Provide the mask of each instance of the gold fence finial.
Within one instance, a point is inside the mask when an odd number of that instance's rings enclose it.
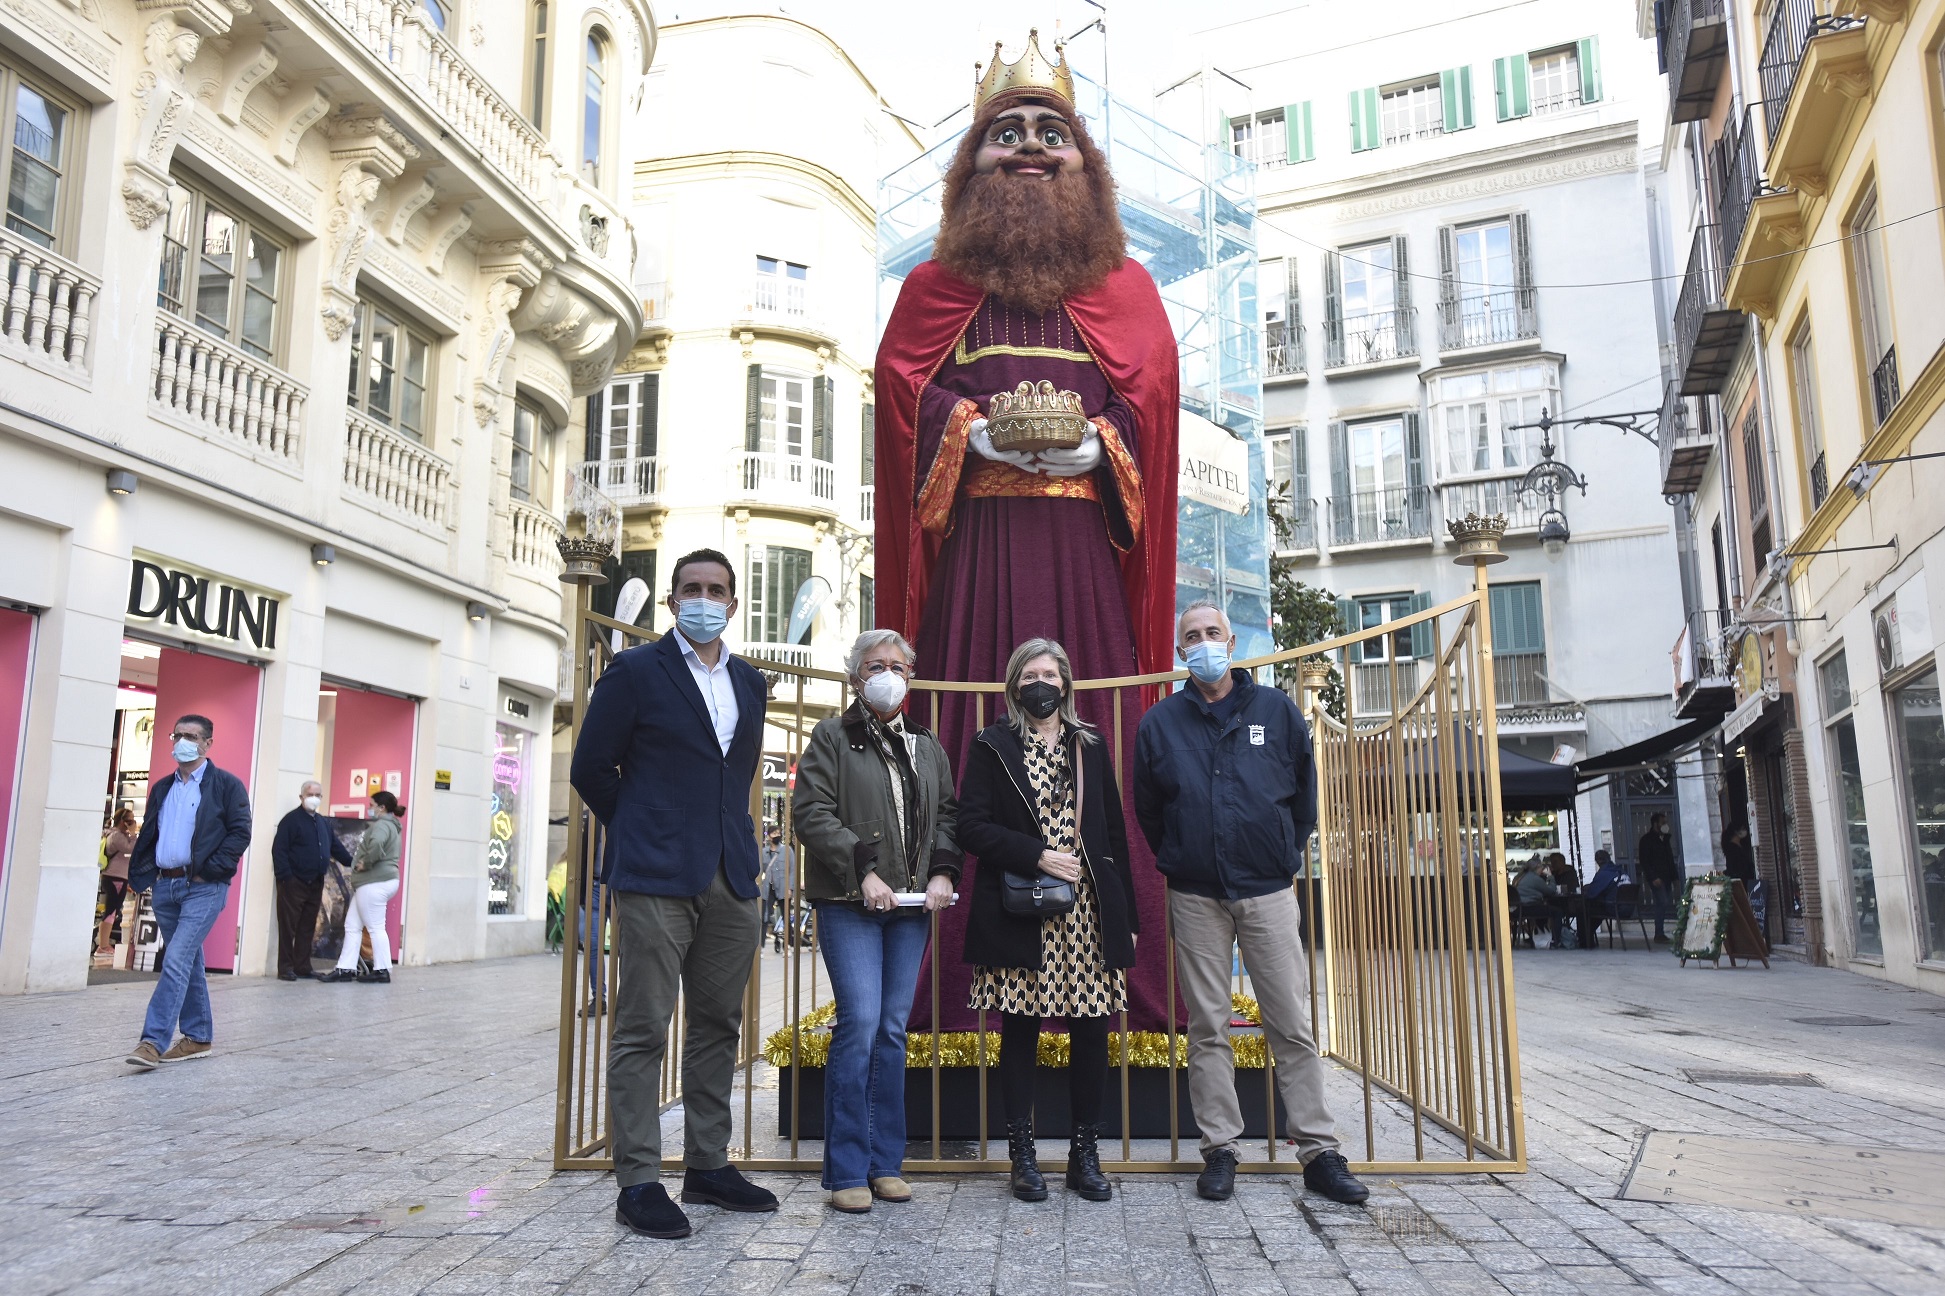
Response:
[[[1466,518],[1448,521],[1449,532],[1459,546],[1459,554],[1453,559],[1456,565],[1486,566],[1506,561],[1509,556],[1502,551],[1501,546],[1508,523],[1504,514],[1481,517],[1475,513],[1468,513]]]

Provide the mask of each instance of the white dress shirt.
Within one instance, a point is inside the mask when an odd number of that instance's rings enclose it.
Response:
[[[671,629],[709,712],[722,753],[726,757],[732,743],[741,714],[728,668],[731,655],[725,646],[721,649],[715,668],[708,667],[700,658],[694,646],[678,628]]]

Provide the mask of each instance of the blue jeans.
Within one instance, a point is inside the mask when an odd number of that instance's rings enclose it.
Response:
[[[591,879],[588,884],[588,898],[581,914],[580,935],[591,1001],[605,1005],[604,969],[606,926],[601,920],[601,911],[604,895],[604,886],[599,880]]]
[[[907,1027],[920,965],[928,941],[929,921],[922,909],[899,909],[880,915],[851,902],[819,902],[817,906],[820,950],[830,975],[837,1012],[824,1079],[824,1152],[822,1186],[829,1190],[863,1187],[872,1179],[900,1175],[906,1142],[905,1087]]]
[[[203,944],[221,915],[228,898],[229,884],[194,880],[157,877],[152,894],[152,905],[165,946],[158,980],[148,1006],[142,1038],[164,1052],[171,1046],[179,1023],[183,1035],[202,1044],[213,1042],[213,1021],[203,958]]]

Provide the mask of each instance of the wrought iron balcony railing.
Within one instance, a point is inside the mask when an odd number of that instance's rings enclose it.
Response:
[[[1759,78],[1767,128],[1774,133],[1784,114],[1802,64],[1805,49],[1813,38],[1824,33],[1845,30],[1862,24],[1866,19],[1857,15],[1834,15],[1828,12],[1830,0],[1774,0],[1770,9],[1759,60]]]
[[[1872,371],[1872,391],[1877,424],[1881,425],[1887,420],[1901,397],[1900,382],[1895,345],[1886,351]]]
[[[1265,349],[1264,376],[1275,376],[1302,373],[1306,369],[1305,346],[1305,329],[1303,324],[1284,320],[1267,321],[1264,326]]]
[[[1430,490],[1425,487],[1400,487],[1331,497],[1329,504],[1331,519],[1331,544],[1348,545],[1423,538],[1431,536]]]
[[[1503,343],[1536,337],[1538,333],[1535,289],[1525,288],[1475,294],[1441,302],[1439,306],[1441,350],[1452,350]]]
[[[1672,120],[1679,122],[1706,118],[1715,100],[1717,87],[1727,60],[1728,40],[1723,0],[1674,0],[1665,7],[1667,25],[1664,34]]]
[[[1415,332],[1416,308],[1380,310],[1360,315],[1326,321],[1327,367],[1343,367],[1376,363],[1415,356],[1418,352]]]

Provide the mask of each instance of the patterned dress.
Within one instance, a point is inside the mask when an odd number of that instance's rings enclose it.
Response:
[[[1117,1012],[1126,1007],[1124,971],[1106,968],[1097,902],[1086,872],[1076,887],[1076,904],[1069,912],[1042,920],[1042,968],[976,968],[968,1007],[1035,1017],[1095,1017]],[[1071,854],[1077,851],[1073,770],[1067,743],[1052,744],[1030,731],[1025,740],[1025,761],[1041,834],[1052,850]]]

